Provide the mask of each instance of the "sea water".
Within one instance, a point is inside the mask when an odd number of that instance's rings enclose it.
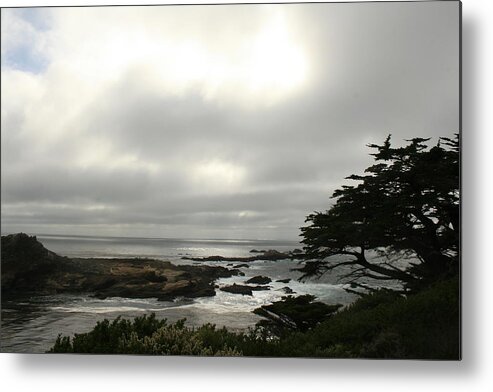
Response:
[[[157,317],[173,322],[185,318],[188,326],[197,326],[208,323],[226,327],[234,331],[244,331],[259,321],[260,317],[252,313],[254,309],[281,299],[285,294],[284,288],[289,287],[296,295],[309,294],[315,295],[319,300],[329,304],[348,304],[356,298],[344,290],[343,285],[326,276],[321,279],[301,282],[297,279],[302,275],[292,269],[298,266],[297,261],[287,259],[279,261],[254,261],[239,270],[246,275],[220,279],[215,282],[220,287],[235,283],[242,284],[248,279],[257,275],[269,276],[272,280],[269,291],[254,291],[252,296],[228,293],[216,288],[216,296],[193,299],[178,298],[171,302],[146,299],[112,298],[98,299],[85,295],[74,295],[62,294],[24,298],[2,302],[1,352],[45,352],[53,345],[58,334],[69,335],[90,331],[99,320],[113,319],[119,316],[130,318],[154,312]],[[38,235],[38,240],[48,249],[62,256],[87,258],[91,257],[110,258],[143,257],[169,261],[175,264],[203,264],[228,267],[239,262],[201,262],[184,259],[188,257],[204,257],[214,255],[241,257],[256,255],[251,250],[263,250],[274,249],[285,252],[300,248],[300,244],[294,241],[174,239]],[[292,279],[289,283],[276,282],[277,279]]]

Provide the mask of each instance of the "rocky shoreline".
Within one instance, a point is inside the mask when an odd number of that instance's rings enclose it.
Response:
[[[204,257],[191,257],[185,256],[181,258],[185,260],[200,261],[208,261],[206,262],[214,261],[237,262],[244,263],[256,261],[260,260],[265,261],[275,261],[298,258],[302,255],[302,251],[298,249],[286,253],[277,251],[273,249],[265,250],[256,250],[254,249],[249,252],[255,254],[254,256],[238,257],[231,257],[216,255]]]
[[[162,301],[169,301],[179,296],[192,298],[216,295],[214,283],[217,279],[238,275],[238,269],[230,269],[218,266],[175,265],[169,262],[149,259],[105,259],[93,258],[87,259],[62,257],[48,250],[33,236],[21,233],[1,237],[1,289],[3,298],[22,296],[27,294],[38,295],[57,294],[55,293],[89,294],[98,298],[115,297],[140,298],[156,298]]]

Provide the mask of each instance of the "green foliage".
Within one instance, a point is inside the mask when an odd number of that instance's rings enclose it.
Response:
[[[383,145],[370,145],[374,150],[375,164],[366,169],[365,175],[352,175],[347,178],[357,181],[357,185],[343,187],[334,192],[335,204],[326,212],[315,212],[307,217],[308,226],[301,228],[305,252],[308,260],[300,270],[304,273],[304,278],[343,268],[348,271],[343,277],[346,281],[358,284],[368,278],[379,280],[398,280],[404,283],[408,289],[416,291],[432,284],[438,280],[453,276],[458,272],[458,260],[460,228],[459,219],[459,139],[457,134],[455,139],[441,138],[436,146],[430,148],[425,144],[429,139],[416,138],[409,141],[408,146],[393,148],[388,137]],[[412,254],[418,262],[406,268],[397,266],[395,261]],[[366,258],[369,250],[377,252],[383,257],[377,260]]]
[[[72,338],[59,336],[51,352],[144,354],[151,355],[197,355],[295,357],[363,358],[457,359],[460,355],[459,280],[456,278],[437,283],[418,293],[406,297],[387,290],[381,290],[363,297],[351,305],[310,328],[303,331],[292,329],[275,338],[262,327],[255,328],[246,333],[233,333],[224,328],[218,329],[213,325],[207,324],[195,329],[186,327],[183,319],[172,325],[163,320],[157,320],[154,315],[139,317],[131,321],[118,318],[112,322],[106,320],[99,322],[90,333],[76,335]],[[308,299],[303,298],[298,302],[293,297],[294,308]],[[276,309],[284,309],[287,305],[281,300]]]
[[[106,319],[97,323],[94,329],[90,333],[77,334],[71,339],[67,337],[58,336],[54,346],[49,352],[66,352],[89,353],[101,353],[114,354],[123,353],[121,343],[129,340],[131,336],[141,339],[154,333],[161,328],[167,326],[166,320],[157,320],[153,312],[150,316],[137,317],[132,321],[118,317],[111,322]],[[177,323],[178,327],[183,325],[183,320]]]
[[[145,315],[130,321],[119,317],[111,322],[106,319],[97,323],[95,327],[90,333],[76,334],[73,338],[58,336],[54,346],[49,352],[56,353],[87,353],[160,355],[237,356],[242,354],[232,346],[228,346],[228,333],[225,329],[218,332],[213,325],[207,324],[196,330],[185,327],[185,320],[181,320],[173,324],[168,324],[166,320],[157,320],[154,313],[149,316]]]
[[[185,328],[183,323],[177,323],[161,327],[150,336],[139,337],[136,333],[131,333],[129,340],[120,340],[119,349],[123,352],[137,354],[160,355],[185,355],[208,356],[237,356],[242,354],[236,350],[226,345],[218,346],[207,345],[201,335],[192,329]],[[202,333],[206,330],[214,333],[215,326],[206,325],[201,327]]]
[[[431,288],[406,297],[387,291],[380,291],[366,296],[306,333],[295,333],[283,342],[281,355],[306,356],[372,358],[442,359],[458,359],[460,355],[460,336],[459,293],[458,278],[434,284]]]
[[[237,356],[242,354],[232,346],[228,346],[223,335],[228,335],[226,330],[216,331],[214,326],[207,324],[196,330],[185,327],[185,320],[181,320],[173,324],[168,324],[166,320],[157,320],[154,313],[149,316],[145,315],[130,321],[119,317],[111,322],[106,319],[97,323],[95,327],[90,333],[76,334],[73,338],[58,336],[54,346],[49,352],[56,353],[87,353],[160,355]],[[215,341],[211,341],[210,336],[215,336]]]

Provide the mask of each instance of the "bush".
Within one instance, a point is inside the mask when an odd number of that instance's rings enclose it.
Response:
[[[459,282],[457,278],[438,283],[426,290],[408,297],[400,296],[392,292],[381,290],[364,297],[320,323],[314,323],[312,329],[287,331],[279,337],[273,338],[269,331],[259,326],[244,333],[233,333],[224,328],[218,329],[209,323],[198,328],[187,328],[183,320],[170,325],[164,320],[157,320],[154,315],[139,317],[131,321],[118,318],[112,322],[106,320],[97,323],[92,332],[76,335],[72,338],[59,336],[51,352],[140,354],[157,355],[196,355],[294,357],[363,358],[432,359],[460,359]],[[299,301],[291,300],[297,306]],[[286,311],[284,302],[281,308]],[[309,300],[302,297],[301,302]]]
[[[376,358],[439,359],[460,359],[460,327],[458,278],[437,283],[429,289],[408,297],[398,296],[394,293],[382,291],[366,296],[306,333],[295,333],[281,343],[279,355],[296,356],[312,356]]]

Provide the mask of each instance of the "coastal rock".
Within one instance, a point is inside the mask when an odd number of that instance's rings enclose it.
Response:
[[[290,287],[286,286],[279,289],[282,291],[286,294],[293,294],[295,293]]]
[[[282,279],[276,280],[276,282],[285,283],[289,283],[291,280],[291,278],[285,278],[287,279]]]
[[[233,285],[227,286],[220,288],[221,291],[227,292],[235,294],[248,295],[252,296],[253,295],[253,291],[259,291],[268,290],[271,288],[268,286],[255,286],[239,285],[235,283]]]
[[[263,254],[264,257],[284,257],[288,255],[285,253],[283,253],[273,249],[269,249],[271,250],[264,251]]]
[[[247,262],[251,262],[259,260],[266,261],[275,261],[287,259],[292,259],[292,254],[280,252],[276,250],[265,250],[267,251],[262,251],[254,256],[240,257],[228,257],[217,255],[205,257],[181,257],[186,260],[201,261],[206,261],[208,262],[213,261],[236,262],[240,262],[244,263]]]
[[[233,285],[227,286],[220,288],[221,291],[227,292],[235,294],[248,295],[253,295],[252,288],[252,287],[244,285],[237,285],[235,282]]]
[[[245,283],[250,284],[260,284],[262,285],[270,283],[272,281],[269,277],[263,276],[256,276],[252,278],[247,280]]]
[[[13,289],[20,290],[25,290],[35,285],[39,277],[44,277],[61,268],[66,258],[59,256],[48,250],[37,240],[35,236],[29,236],[24,233],[18,233],[1,237],[1,283],[2,293],[6,292]]]
[[[266,291],[271,289],[271,286],[259,285],[255,286],[253,288],[254,291]]]
[[[85,293],[99,298],[116,297],[139,298],[156,298],[160,300],[172,300],[178,296],[190,298],[215,295],[214,283],[216,279],[240,275],[238,270],[221,267],[187,265],[177,266],[169,262],[149,259],[87,259],[62,257],[46,249],[36,238],[21,233],[2,237],[1,246],[2,271],[1,278],[3,297],[12,297],[29,294],[33,295],[63,293],[70,293],[74,294]]]

